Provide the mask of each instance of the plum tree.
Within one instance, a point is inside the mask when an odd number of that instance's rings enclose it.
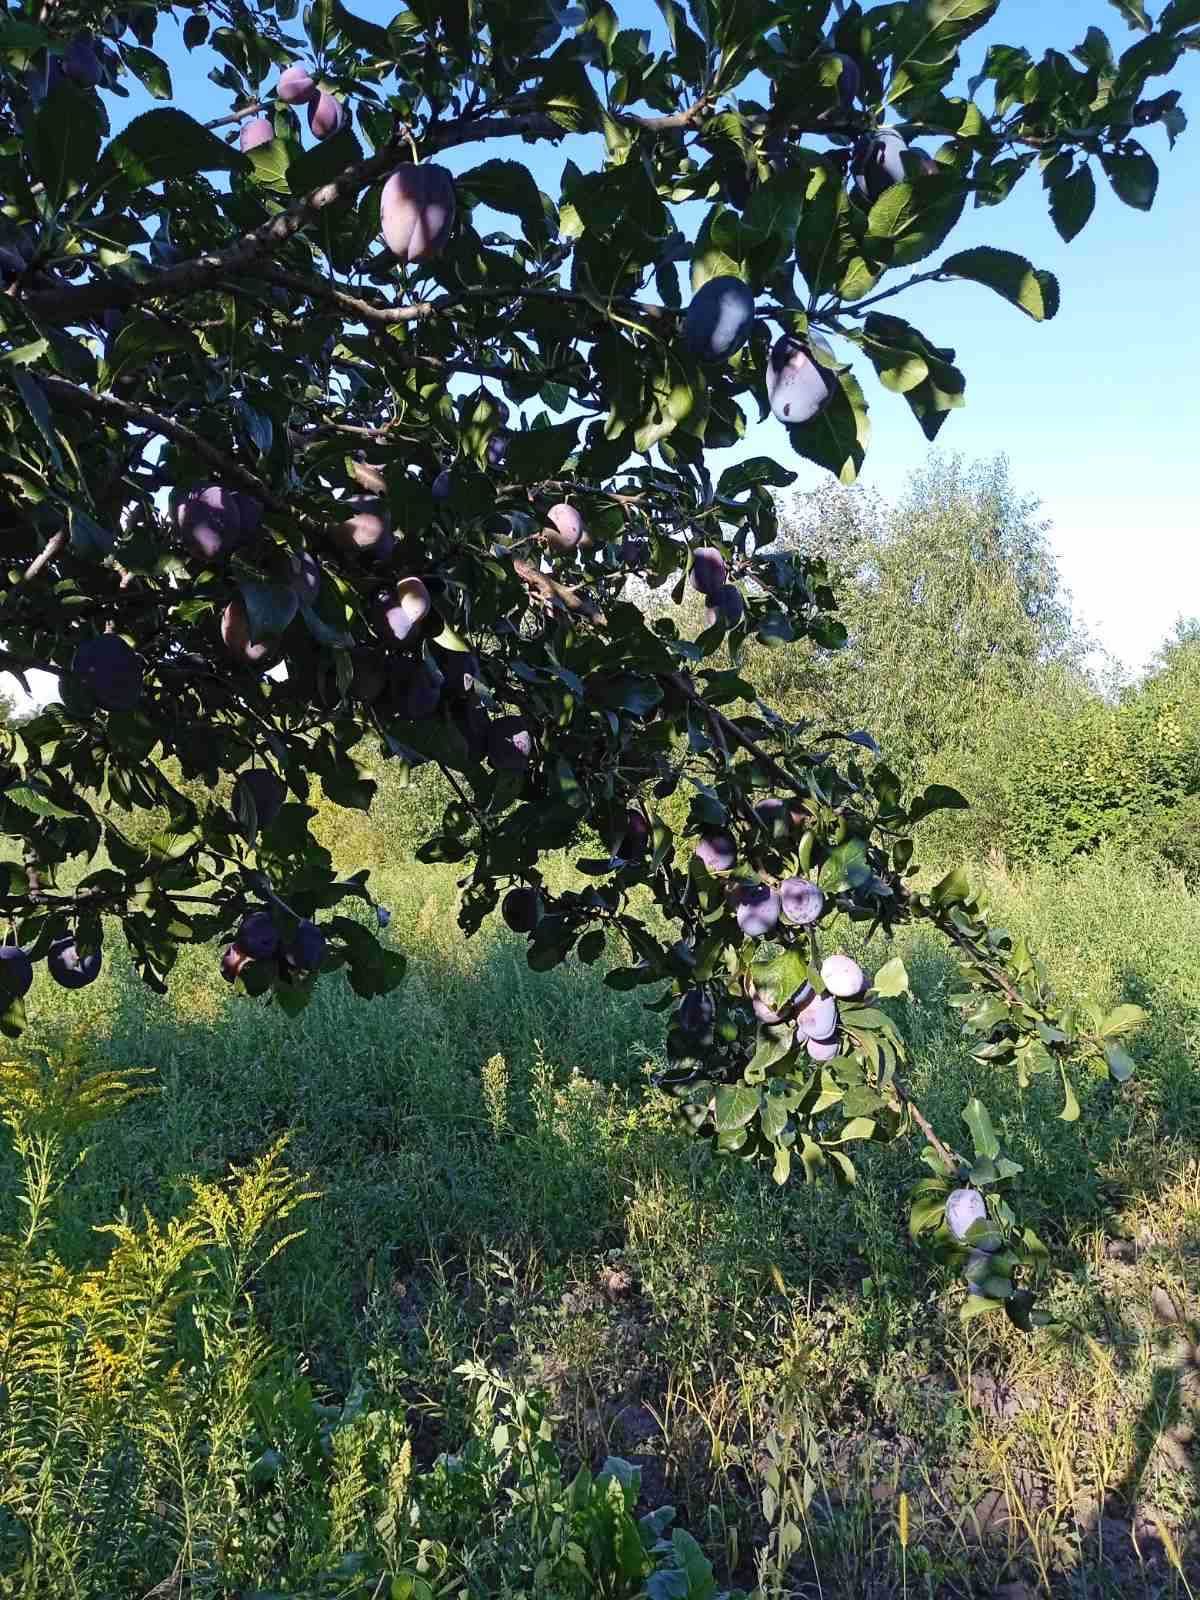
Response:
[[[442,251],[450,235],[456,214],[456,202],[453,178],[447,169],[434,163],[418,165],[408,163],[398,166],[384,184],[380,202],[381,231],[387,247],[394,255],[411,264],[429,259]]]
[[[1195,42],[1189,6],[1119,7],[1139,36],[1125,49],[1092,25],[1078,54],[1033,55],[994,32],[997,3],[670,7],[668,51],[625,8],[534,0],[404,12],[386,29],[343,3],[306,6],[301,27],[258,7],[203,9],[149,0],[123,22],[93,0],[27,9],[1,32],[0,397],[0,665],[57,677],[62,696],[2,739],[5,945],[0,948],[0,1029],[20,1033],[34,967],[65,939],[92,953],[120,930],[142,979],[164,992],[184,943],[211,943],[236,991],[294,1014],[338,971],[366,1001],[402,982],[405,932],[372,897],[367,872],[339,874],[300,802],[271,813],[279,791],[367,809],[377,789],[364,749],[446,785],[416,859],[461,863],[460,928],[472,936],[515,890],[539,897],[526,958],[540,972],[579,956],[667,1021],[662,1091],[714,1153],[853,1182],[852,1141],[921,1133],[928,1176],[909,1193],[912,1232],[964,1257],[945,1219],[953,1189],[987,1191],[989,1267],[969,1296],[1026,1327],[1047,1252],[1017,1217],[1019,1175],[973,1095],[963,1113],[975,1154],[924,1115],[907,1081],[903,966],[888,960],[852,988],[825,968],[849,924],[882,938],[913,922],[944,936],[961,971],[955,998],[972,1051],[1021,1085],[1052,1071],[1065,1086],[1098,1064],[1123,1081],[1137,1008],[1060,1007],[1025,943],[994,926],[964,873],[919,877],[918,831],[929,814],[966,803],[945,786],[908,796],[883,755],[834,727],[790,721],[745,695],[747,651],[785,636],[812,647],[815,663],[847,641],[824,564],[779,544],[775,492],[795,479],[784,455],[853,482],[882,404],[905,408],[931,441],[963,403],[966,381],[952,350],[907,319],[911,289],[970,283],[1040,323],[1057,313],[1059,284],[1020,253],[999,208],[1035,172],[1064,239],[1088,224],[1099,176],[1136,212],[1151,204],[1160,175],[1147,140],[1181,133],[1180,94],[1162,82]],[[134,78],[163,93],[155,32],[177,22],[223,102],[207,127],[182,107],[124,100]],[[541,861],[547,852],[582,852],[573,887],[547,889]],[[496,140],[562,151],[535,170]],[[681,612],[690,586],[708,605],[702,629]],[[781,420],[755,455],[753,415]],[[997,242],[956,243],[968,202],[977,234]]]

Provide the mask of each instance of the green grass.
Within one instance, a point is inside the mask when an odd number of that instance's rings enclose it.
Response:
[[[677,1132],[647,1079],[660,1060],[662,1021],[574,964],[546,977],[528,973],[521,943],[494,929],[463,945],[453,922],[451,872],[384,870],[380,888],[413,969],[399,994],[363,1003],[335,976],[297,1022],[233,996],[216,976],[213,951],[188,952],[165,1001],[142,990],[115,949],[105,979],[67,1005],[42,975],[30,1001],[34,1037],[54,1052],[76,1027],[96,1064],[152,1068],[158,1090],[94,1124],[37,1248],[66,1275],[97,1270],[113,1241],[94,1229],[124,1214],[141,1240],[142,1217],[208,1216],[231,1168],[248,1169],[286,1135],[280,1168],[316,1194],[283,1223],[268,1214],[240,1267],[233,1232],[204,1234],[157,1353],[138,1364],[126,1328],[114,1377],[40,1378],[43,1413],[0,1412],[9,1465],[0,1469],[0,1570],[11,1552],[10,1594],[178,1593],[381,1594],[426,1538],[451,1550],[435,1593],[573,1594],[509,1503],[513,1478],[477,1477],[491,1499],[436,1529],[438,1453],[460,1451],[502,1402],[464,1363],[545,1400],[563,1473],[617,1454],[640,1465],[642,1509],[670,1502],[714,1562],[719,1580],[776,1595],[869,1596],[991,1594],[1003,1581],[1064,1595],[1183,1594],[1197,1584],[1200,1467],[1188,1436],[1200,1397],[1196,1350],[1152,1306],[1155,1289],[1193,1318],[1200,1289],[1200,904],[1179,886],[1102,857],[1063,874],[992,875],[993,897],[1011,925],[1031,934],[1063,992],[1145,1004],[1152,1020],[1134,1046],[1140,1073],[1123,1094],[1100,1080],[1081,1085],[1084,1122],[1065,1126],[1053,1085],[1020,1098],[1001,1073],[972,1064],[942,1003],[955,978],[946,957],[923,936],[902,945],[918,997],[905,1022],[924,1108],[951,1131],[970,1092],[986,1100],[1007,1149],[1029,1169],[1020,1194],[1027,1219],[1062,1250],[1049,1299],[1064,1329],[1027,1340],[996,1318],[960,1327],[958,1288],[909,1244],[898,1189],[918,1173],[914,1146],[866,1150],[856,1190],[774,1186],[765,1174],[717,1162]],[[404,1439],[423,1483],[422,1522],[404,1553],[382,1535]],[[796,1538],[762,1498],[772,1451],[786,1459],[782,1482]],[[3,1229],[22,1227],[16,1153],[2,1155]],[[351,1411],[317,1450],[313,1402]],[[304,1232],[264,1265],[268,1241],[299,1226]],[[1105,1246],[1119,1237],[1139,1243],[1114,1260]],[[19,1457],[22,1429],[43,1450]],[[281,1458],[263,1479],[264,1448]]]

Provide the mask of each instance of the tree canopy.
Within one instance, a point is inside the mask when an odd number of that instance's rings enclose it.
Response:
[[[1144,130],[1182,131],[1179,95],[1161,81],[1199,38],[1194,0],[1172,0],[1153,24],[1139,1],[1119,0],[1127,46],[1093,25],[1072,56],[994,42],[964,88],[959,52],[999,10],[999,0],[904,0],[872,7],[827,0],[661,0],[662,42],[602,0],[464,0],[400,10],[385,27],[334,1],[182,6],[184,41],[229,95],[229,113],[204,127],[179,106],[156,37],[172,6],[11,8],[0,17],[1,533],[0,666],[57,674],[63,701],[5,736],[0,827],[16,849],[0,899],[13,934],[0,953],[5,1031],[17,1033],[36,960],[69,988],[91,981],[114,918],[146,983],[163,989],[182,943],[226,938],[225,976],[291,1013],[339,967],[365,999],[393,989],[404,970],[364,871],[343,879],[310,831],[312,781],[338,806],[369,807],[374,783],[353,754],[367,735],[397,763],[437,762],[457,794],[417,855],[464,863],[461,926],[470,935],[501,901],[537,969],[623,950],[604,980],[672,1013],[664,1088],[720,1152],[853,1182],[852,1145],[920,1127],[931,1174],[914,1194],[912,1224],[968,1270],[972,1312],[1001,1305],[1028,1327],[1042,1250],[1005,1198],[1016,1175],[977,1099],[964,1110],[973,1150],[929,1124],[906,1091],[902,1037],[885,1002],[907,989],[896,961],[869,978],[835,944],[842,918],[883,930],[917,917],[941,929],[963,964],[965,1022],[981,1055],[1061,1078],[1067,1118],[1078,1113],[1070,1074],[1091,1057],[1128,1076],[1120,1040],[1136,1013],[1059,1015],[1025,944],[989,924],[962,875],[917,890],[911,828],[962,797],[942,787],[908,798],[869,738],[787,720],[756,700],[738,667],[750,639],[844,641],[825,564],[780,545],[774,496],[795,475],[766,453],[711,476],[705,457],[772,413],[773,448],[853,480],[869,442],[868,373],[934,438],[966,394],[954,353],[898,314],[908,285],[969,280],[1038,322],[1056,315],[1059,284],[1006,245],[953,248],[965,207],[998,208],[1021,180],[1040,181],[1064,239],[1086,226],[1100,177],[1134,210],[1150,207],[1159,175]],[[698,639],[629,599],[630,575],[681,598],[690,582],[709,607]],[[524,162],[474,148],[509,138],[570,146],[558,195],[542,193]],[[538,866],[545,851],[581,847],[581,888],[551,896]],[[161,104],[112,133],[109,108],[132,75]],[[164,810],[170,825],[147,845],[122,820],[139,809]],[[682,785],[690,796],[686,830],[675,838],[657,807]]]

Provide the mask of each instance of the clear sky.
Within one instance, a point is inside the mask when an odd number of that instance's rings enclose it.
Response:
[[[953,248],[988,242],[1021,251],[1062,280],[1062,308],[1055,322],[1037,325],[985,289],[965,283],[922,286],[894,305],[937,343],[954,346],[968,379],[968,406],[949,417],[938,445],[976,458],[1006,453],[1018,489],[1040,496],[1077,610],[1105,646],[1133,671],[1143,665],[1179,615],[1200,613],[1200,498],[1191,454],[1199,453],[1200,281],[1200,56],[1192,54],[1169,81],[1180,88],[1193,124],[1170,154],[1161,128],[1148,130],[1147,144],[1160,162],[1161,182],[1152,213],[1133,212],[1116,199],[1098,172],[1098,204],[1090,226],[1067,247],[1050,224],[1040,180],[1031,173],[1001,208],[968,211]],[[973,71],[992,40],[1069,50],[1092,23],[1105,29],[1118,52],[1136,39],[1115,7],[1104,0],[1004,0],[991,24],[966,44],[964,66]],[[893,496],[930,449],[903,401],[882,391],[869,370],[859,373],[872,406],[873,434],[863,481]],[[155,46],[171,65],[175,102],[202,120],[229,110],[229,97],[203,76],[215,59],[205,48],[190,56],[170,26],[163,26]],[[543,189],[557,195],[559,173],[572,140],[559,147],[507,141],[486,152],[525,160]],[[775,454],[800,471],[800,487],[819,481],[819,470],[794,458],[781,426],[770,420],[752,428],[743,453]],[[622,24],[662,30],[654,0],[615,0]],[[398,0],[348,0],[349,10],[385,23],[397,8]],[[136,85],[129,101],[110,101],[115,127],[150,103]],[[484,158],[477,147],[454,151],[446,163],[462,170]]]

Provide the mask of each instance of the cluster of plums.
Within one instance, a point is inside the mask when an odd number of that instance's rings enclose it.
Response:
[[[301,65],[292,65],[281,74],[276,90],[277,98],[287,105],[305,105],[310,132],[319,140],[324,140],[339,132],[345,120],[345,107],[336,97],[321,89],[310,73]],[[270,142],[274,137],[274,126],[267,117],[256,117],[243,123],[239,133],[239,149],[246,152]]]
[[[825,895],[817,883],[803,876],[792,876],[776,884],[764,881],[735,884],[731,890],[735,916],[742,933],[751,938],[768,938],[781,922],[790,927],[810,928],[819,921],[825,911]],[[737,863],[736,842],[731,834],[719,829],[703,833],[697,845],[695,854],[709,872],[720,875],[730,872]],[[758,821],[772,830],[777,820],[787,821],[787,807],[783,801],[773,797],[759,803],[755,810]],[[862,970],[855,968],[860,979]]]
[[[807,982],[783,1003],[772,1005],[749,986],[752,1009],[759,1023],[767,1027],[791,1027],[797,1044],[804,1045],[811,1060],[821,1063],[835,1059],[841,1051],[843,1036],[838,1000],[858,998],[867,988],[868,980],[860,965],[844,953],[829,956],[821,966],[822,994]],[[707,988],[696,988],[683,995],[675,1013],[675,1023],[684,1034],[701,1046],[712,1041],[717,1014],[716,1001]]]
[[[292,938],[285,944],[270,912],[263,909],[250,912],[243,918],[233,942],[223,952],[220,965],[221,975],[230,983],[234,982],[246,966],[253,963],[275,961],[281,978],[291,980],[319,969],[326,952],[326,939],[318,926],[309,919],[301,919]]]
[[[702,547],[692,552],[691,585],[707,600],[706,621],[710,627],[720,622],[731,629],[742,619],[745,609],[743,597],[737,587],[727,581],[727,568],[721,553],[713,547]]]
[[[47,968],[53,980],[67,990],[79,990],[91,984],[100,974],[103,959],[99,949],[85,953],[80,950],[73,936],[64,936],[52,943],[46,956]],[[29,952],[17,945],[0,945],[0,1009],[27,994],[33,982],[34,964]]]

